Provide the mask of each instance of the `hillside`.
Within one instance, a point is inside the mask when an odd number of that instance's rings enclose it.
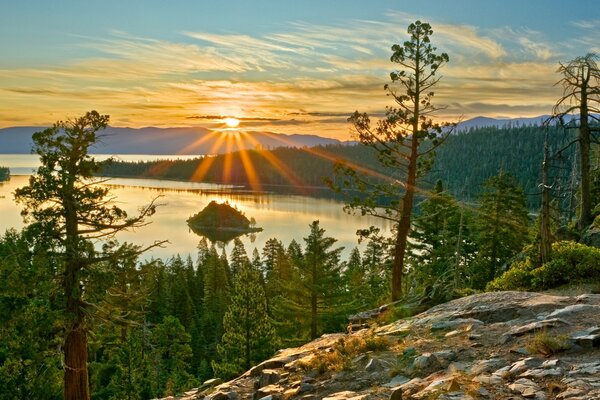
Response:
[[[189,391],[177,398],[214,400],[231,399],[323,399],[327,400],[412,399],[466,400],[471,399],[600,399],[600,327],[600,295],[560,296],[522,292],[497,292],[470,296],[439,305],[411,318],[398,320],[388,324],[372,322],[370,328],[347,334],[342,333],[326,335],[301,347],[281,350],[272,358],[252,368],[240,377],[225,383],[211,379],[200,387]]]
[[[222,153],[244,149],[285,147],[297,147],[333,144],[339,144],[339,140],[312,135],[306,135],[294,134],[290,135],[266,132],[249,131],[239,135],[228,145],[223,144],[222,139],[223,133],[200,127],[172,128],[165,128],[149,127],[137,129],[130,128],[108,127],[102,134],[101,141],[92,147],[92,153],[99,154],[163,154],[196,155]],[[31,137],[33,133],[44,129],[44,127],[14,127],[0,129],[0,154],[30,154],[32,143]]]
[[[249,161],[254,167],[254,173],[262,188],[279,190],[283,187],[304,194],[309,187],[324,187],[324,179],[335,180],[333,165],[337,160],[347,160],[370,169],[378,168],[373,150],[361,145],[328,145],[311,148],[280,148],[269,151],[263,150],[253,150],[243,154],[236,152],[207,159],[136,163],[118,162],[105,165],[103,175],[115,177],[142,177],[190,181],[201,180],[206,182],[250,185],[251,181],[247,174],[245,162]],[[538,189],[543,147],[546,134],[545,128],[528,126],[505,128],[477,128],[449,137],[437,151],[437,156],[431,170],[422,182],[425,189],[432,186],[439,178],[452,194],[461,199],[472,200],[476,198],[482,183],[503,169],[516,177],[528,195],[528,204],[531,209],[537,209],[539,205]],[[564,153],[561,164],[557,163],[551,171],[552,177],[563,190],[563,196],[567,189],[573,148]],[[569,134],[558,128],[551,128],[547,130],[551,151],[556,151],[569,142]],[[227,169],[228,175],[222,174]],[[203,171],[200,176],[196,171]]]

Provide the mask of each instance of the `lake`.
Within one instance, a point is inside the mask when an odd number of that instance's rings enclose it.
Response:
[[[254,217],[258,227],[264,228],[262,232],[241,238],[250,257],[255,247],[261,252],[267,240],[274,237],[282,241],[286,247],[293,239],[304,245],[303,238],[309,235],[309,223],[318,219],[327,236],[336,237],[338,246],[344,246],[343,259],[346,259],[353,247],[357,246],[356,230],[373,225],[380,227],[389,233],[388,224],[377,218],[348,215],[342,211],[343,203],[336,200],[294,195],[240,191],[230,187],[212,184],[144,179],[114,178],[108,183],[120,207],[132,214],[141,206],[148,203],[157,196],[161,196],[158,202],[165,205],[158,208],[156,214],[148,220],[152,223],[133,232],[121,232],[116,239],[140,245],[148,245],[157,240],[170,240],[165,247],[151,250],[147,256],[166,258],[179,254],[183,256],[190,254],[195,258],[197,244],[201,238],[191,231],[186,224],[187,218],[201,210],[212,200],[219,202],[227,201],[240,210],[249,218]],[[22,206],[15,203],[13,194],[16,189],[27,184],[28,176],[14,174],[9,182],[0,183],[0,232],[12,227],[21,228],[23,223],[20,213]],[[30,172],[37,158],[31,155],[20,155],[8,157],[0,154],[0,165],[10,166],[13,174],[20,171]],[[129,160],[175,158],[179,156],[139,156],[127,155]],[[230,243],[224,247],[228,255],[233,245]]]

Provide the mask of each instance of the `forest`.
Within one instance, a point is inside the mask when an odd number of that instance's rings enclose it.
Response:
[[[500,167],[515,177],[526,193],[528,208],[533,211],[539,209],[540,197],[538,188],[543,154],[544,141],[547,136],[550,149],[559,150],[573,139],[573,133],[559,126],[544,127],[536,126],[515,126],[502,128],[490,127],[472,128],[468,131],[450,135],[442,146],[437,149],[433,166],[422,181],[422,185],[431,189],[437,180],[442,180],[447,190],[460,200],[471,201],[477,199],[483,182],[498,173]],[[253,165],[263,190],[291,192],[321,196],[331,196],[335,193],[325,191],[326,181],[339,179],[334,172],[335,163],[345,160],[369,169],[379,169],[373,148],[360,144],[319,146],[310,148],[279,148],[272,150],[249,150],[245,152]],[[111,177],[132,177],[191,181],[200,179],[195,174],[205,162],[210,165],[200,180],[207,182],[251,186],[239,151],[228,155],[220,155],[204,159],[155,161],[151,162],[126,162],[114,160],[103,164],[100,174]],[[572,147],[556,158],[552,173],[553,177],[562,187],[564,197],[569,192],[572,178],[569,174],[574,160],[574,151]],[[286,169],[282,170],[271,160],[285,160]],[[225,162],[230,163],[231,174],[223,176]]]

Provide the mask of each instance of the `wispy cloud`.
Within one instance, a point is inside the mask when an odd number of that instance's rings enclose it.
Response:
[[[62,64],[0,70],[0,124],[29,123],[45,123],[94,108],[112,115],[112,124],[140,126],[210,125],[228,115],[242,119],[242,125],[277,129],[282,132],[320,133],[344,138],[348,131],[346,116],[355,109],[380,115],[390,100],[382,90],[395,66],[389,60],[391,44],[407,40],[406,26],[416,19],[414,15],[398,12],[390,12],[379,20],[353,20],[330,24],[290,23],[286,29],[254,36],[230,32],[222,33],[195,31],[181,31],[179,41],[136,36],[113,30],[105,38],[80,37],[84,49],[93,50],[94,57],[66,60]],[[575,21],[572,25],[589,33],[574,37],[562,44],[549,43],[542,34],[525,27],[488,29],[429,20],[435,32],[432,40],[440,50],[450,54],[451,61],[441,72],[443,77],[436,93],[436,102],[448,105],[444,116],[451,118],[461,115],[517,116],[548,112],[557,95],[555,68],[558,58],[568,54],[570,46],[594,48],[592,42],[599,37],[588,34],[600,30],[600,21]]]

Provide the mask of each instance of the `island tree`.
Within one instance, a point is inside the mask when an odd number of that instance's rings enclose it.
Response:
[[[385,117],[373,125],[368,114],[356,112],[348,119],[353,125],[357,137],[361,143],[374,149],[378,161],[386,173],[370,176],[363,170],[348,164],[339,164],[337,170],[347,177],[341,186],[354,188],[366,193],[366,196],[357,196],[349,202],[348,207],[351,211],[358,210],[364,215],[371,215],[391,221],[395,227],[395,235],[393,243],[392,291],[392,301],[398,300],[402,293],[402,282],[407,244],[415,195],[420,191],[416,182],[428,169],[435,151],[448,133],[441,124],[433,122],[432,117],[438,109],[432,102],[434,94],[433,89],[439,81],[438,70],[450,60],[446,53],[438,53],[430,40],[433,30],[429,24],[417,21],[408,26],[409,40],[400,45],[396,43],[392,48],[391,61],[399,65],[399,69],[390,74],[391,83],[384,86],[385,92],[394,100],[395,105],[387,107]],[[391,199],[387,205],[381,208],[380,197]]]
[[[98,308],[92,302],[92,292],[97,283],[94,278],[103,268],[110,268],[116,260],[134,256],[145,250],[125,244],[118,246],[113,242],[99,250],[95,244],[101,240],[110,238],[119,231],[144,225],[144,218],[154,214],[156,205],[152,203],[142,208],[138,215],[130,218],[125,211],[113,204],[108,188],[97,184],[93,177],[100,167],[89,154],[89,149],[99,138],[98,132],[107,127],[109,116],[92,111],[78,118],[57,122],[51,127],[33,135],[33,151],[39,155],[41,164],[36,173],[30,177],[28,185],[16,191],[16,199],[25,206],[22,214],[29,224],[26,228],[26,235],[44,243],[50,250],[48,259],[53,261],[48,264],[54,275],[64,333],[63,353],[64,357],[64,399],[69,400],[89,400],[87,340],[92,316]]]
[[[561,124],[570,129],[577,129],[577,137],[573,143],[578,143],[579,173],[580,177],[579,187],[580,197],[579,218],[577,223],[579,230],[591,225],[593,219],[592,210],[590,175],[590,155],[592,142],[598,142],[597,138],[594,138],[593,133],[600,130],[598,126],[600,110],[600,70],[597,64],[598,56],[591,53],[584,56],[575,58],[566,64],[561,63],[558,72],[564,76],[556,84],[563,86],[563,94],[554,107],[552,119],[558,120]]]

